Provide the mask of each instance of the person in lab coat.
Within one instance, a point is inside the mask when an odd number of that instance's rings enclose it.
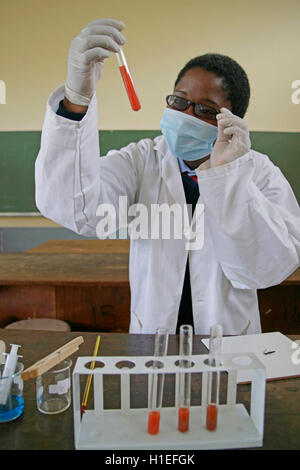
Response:
[[[101,18],[88,24],[71,43],[68,60],[68,74],[66,83],[51,94],[46,111],[39,154],[36,161],[36,204],[43,215],[79,234],[89,237],[97,236],[101,210],[106,203],[115,208],[117,226],[122,225],[118,213],[121,195],[129,213],[136,203],[147,208],[187,204],[193,209],[189,214],[191,224],[183,237],[133,237],[130,243],[131,333],[154,333],[157,327],[167,327],[170,333],[176,333],[181,324],[192,324],[196,334],[208,334],[212,324],[222,324],[224,334],[259,333],[261,329],[256,289],[279,284],[299,266],[300,240],[300,210],[289,183],[267,156],[252,150],[247,126],[243,118],[247,108],[250,94],[248,79],[244,71],[234,60],[219,54],[207,54],[191,60],[179,73],[173,92],[168,97],[161,123],[162,135],[153,140],[145,139],[99,157],[97,105],[95,91],[105,60],[125,43],[122,21]],[[203,222],[204,238],[198,249],[187,249],[186,241],[192,238],[195,223],[198,219]]]

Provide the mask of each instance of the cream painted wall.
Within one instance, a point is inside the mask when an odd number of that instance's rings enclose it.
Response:
[[[99,100],[99,127],[103,129],[158,129],[166,94],[171,91],[179,69],[192,57],[208,52],[217,52],[229,55],[240,63],[248,73],[252,90],[251,103],[246,117],[250,129],[256,131],[300,131],[300,104],[292,104],[292,82],[300,79],[299,47],[300,43],[299,21],[300,11],[300,0],[234,0],[207,2],[196,0],[108,0],[14,0],[2,1],[0,7],[0,79],[6,82],[6,104],[0,104],[0,131],[31,130],[41,130],[47,97],[54,88],[65,81],[68,49],[72,38],[90,21],[104,16],[123,20],[127,24],[124,33],[128,41],[124,48],[142,105],[142,110],[137,113],[131,111],[121,80],[114,57],[108,58],[97,92]]]

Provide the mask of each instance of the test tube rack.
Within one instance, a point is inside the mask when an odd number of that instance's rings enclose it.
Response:
[[[153,363],[153,356],[126,357],[122,356],[88,357],[78,357],[72,374],[74,433],[75,449],[92,450],[163,449],[168,450],[177,449],[223,449],[257,447],[262,446],[263,440],[266,373],[265,368],[253,353],[242,354],[223,354],[221,367],[212,367],[207,364],[208,355],[194,355],[186,357],[192,366],[188,368],[179,367],[180,356],[175,355],[158,358],[161,365],[161,369],[154,369],[148,365]],[[158,435],[151,435],[147,432],[148,408],[132,408],[130,402],[130,375],[149,375],[154,373],[173,374],[175,378],[174,383],[174,406],[161,408],[160,429]],[[189,373],[202,375],[199,405],[191,406],[189,431],[182,433],[177,430],[177,415],[179,392],[179,381],[180,373]],[[227,381],[226,396],[226,403],[218,405],[218,428],[214,431],[207,430],[205,424],[207,396],[206,395],[208,375],[210,371],[226,372]],[[105,375],[120,375],[120,409],[105,409],[103,379]],[[249,372],[251,387],[250,415],[243,403],[237,403],[237,377],[240,370]],[[80,376],[93,374],[93,395],[94,409],[86,409],[81,417]],[[92,371],[88,365],[96,361],[95,367]],[[127,367],[120,368],[120,364],[127,364]],[[97,367],[97,362],[101,363],[101,367]]]

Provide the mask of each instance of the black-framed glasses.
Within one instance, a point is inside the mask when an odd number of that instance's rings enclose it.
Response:
[[[194,114],[200,118],[205,119],[216,122],[217,121],[216,117],[220,111],[216,109],[201,103],[196,103],[176,95],[167,95],[166,100],[167,104],[173,109],[180,111],[185,111],[188,107],[192,105]]]

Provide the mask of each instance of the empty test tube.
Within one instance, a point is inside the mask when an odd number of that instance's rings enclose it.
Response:
[[[213,431],[217,428],[218,412],[219,395],[220,383],[220,370],[210,371],[208,374],[207,406],[206,411],[206,427],[209,431]],[[219,325],[213,325],[210,330],[209,353],[208,363],[212,367],[219,367],[221,364],[222,331],[222,327]]]
[[[184,432],[188,431],[189,427],[190,402],[191,392],[191,374],[182,370],[182,369],[191,367],[191,361],[187,358],[192,355],[193,339],[193,329],[191,325],[181,325],[180,330],[180,342],[179,351],[180,359],[179,366],[181,370],[179,374],[179,398],[178,421],[178,429],[180,432]]]
[[[159,432],[160,416],[160,411],[162,404],[164,381],[164,374],[158,373],[149,373],[149,382],[150,380],[149,389],[149,403],[148,426],[148,433],[154,435]],[[158,359],[163,357],[167,355],[168,339],[168,330],[164,328],[157,328],[155,338],[154,352],[153,369],[160,369],[160,363]]]

